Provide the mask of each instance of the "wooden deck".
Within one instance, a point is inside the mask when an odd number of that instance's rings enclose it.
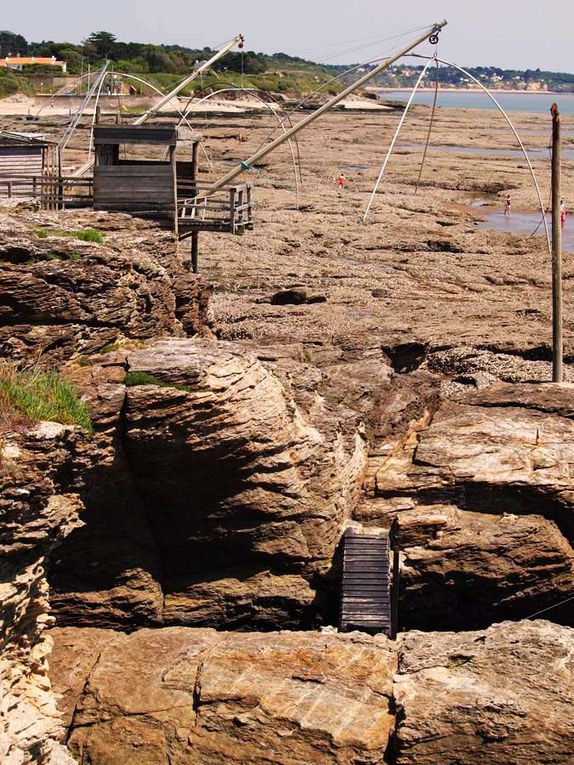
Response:
[[[252,186],[248,183],[239,184],[225,187],[210,196],[205,196],[209,186],[186,181],[178,181],[178,226],[180,237],[185,238],[195,231],[212,231],[242,234],[246,230],[253,228],[253,215]]]
[[[101,167],[95,180],[91,177],[26,175],[0,176],[0,197],[19,199],[33,198],[39,200],[43,208],[52,210],[93,206],[95,210],[125,212],[142,217],[168,220],[182,239],[200,231],[224,232],[238,235],[253,228],[253,209],[252,184],[245,183],[224,187],[212,195],[206,196],[209,186],[181,178],[177,178],[177,209],[173,201],[175,179],[171,167],[168,163],[147,167],[136,166],[126,163]]]
[[[389,636],[393,636],[391,595],[390,552],[389,535],[385,532],[359,532],[349,529],[345,533],[343,541],[344,547],[340,627],[342,631],[358,630],[370,633],[383,632]]]
[[[44,209],[54,210],[77,207],[91,207],[93,203],[93,183],[92,178],[81,178],[69,176],[33,175],[12,175],[0,176],[0,197],[6,197],[12,199],[38,199]]]

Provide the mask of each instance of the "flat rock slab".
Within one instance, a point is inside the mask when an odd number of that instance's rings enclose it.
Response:
[[[382,636],[370,637],[356,633],[345,635],[313,633],[227,633],[178,627],[134,632],[130,635],[104,630],[67,628],[54,630],[55,650],[51,664],[53,681],[62,698],[61,707],[70,730],[69,744],[72,753],[95,765],[207,765],[225,763],[270,763],[293,764],[330,763],[344,765],[380,763],[387,747],[393,720],[390,709],[395,653],[390,642]]]
[[[398,765],[532,765],[563,765],[574,762],[574,724],[572,718],[572,705],[574,701],[574,630],[543,621],[498,624],[483,632],[461,633],[409,633],[401,637],[399,667],[394,688],[398,723],[394,763]]]

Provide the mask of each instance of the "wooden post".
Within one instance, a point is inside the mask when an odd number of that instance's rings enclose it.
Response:
[[[199,272],[198,259],[198,251],[199,235],[199,231],[193,231],[191,235],[191,253],[192,271],[197,274]]]
[[[192,145],[192,158],[191,175],[191,179],[194,185],[193,188],[193,197],[197,196],[197,189],[196,187],[198,171],[198,160],[199,142],[195,140]]]
[[[562,283],[561,219],[561,150],[560,119],[557,104],[553,103],[551,108],[552,120],[552,159],[551,180],[552,202],[552,273],[553,337],[553,382],[558,383],[563,381]]]
[[[101,119],[101,107],[99,104],[96,106],[95,113],[95,124],[96,124],[100,123]]]
[[[230,195],[230,199],[229,203],[230,209],[230,227],[229,231],[232,235],[236,233],[236,213],[235,209],[236,203],[236,187],[232,186],[229,193]]]

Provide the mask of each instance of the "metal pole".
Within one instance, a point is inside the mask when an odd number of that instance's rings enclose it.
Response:
[[[363,86],[369,81],[430,37],[437,35],[448,22],[445,20],[435,24],[411,43],[394,55],[377,66],[354,83],[349,86],[327,103],[300,121],[284,134],[265,146],[213,184],[205,194],[208,196],[231,182],[251,166],[269,154],[323,114],[331,109],[356,90]]]
[[[551,108],[552,122],[552,159],[551,178],[552,200],[552,294],[553,316],[553,382],[558,383],[563,382],[563,348],[562,315],[562,259],[561,236],[561,151],[560,118],[557,104],[553,103]]]
[[[243,34],[238,34],[229,41],[219,50],[215,53],[213,57],[206,61],[180,83],[157,104],[133,122],[134,125],[141,125],[156,113],[183,89],[187,85],[197,78],[201,74],[215,63],[236,45],[243,47],[244,39]]]
[[[432,65],[432,59],[425,64],[413,89],[404,110],[394,134],[386,155],[375,185],[373,189],[361,222],[365,223],[379,186],[384,174],[394,147],[411,105],[417,91],[428,69]]]

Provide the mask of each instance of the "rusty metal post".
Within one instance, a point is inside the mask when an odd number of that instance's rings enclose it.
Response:
[[[552,205],[552,304],[553,334],[553,382],[558,383],[563,382],[563,329],[562,306],[562,259],[561,230],[561,151],[560,118],[557,104],[553,103],[551,108],[552,120],[552,156],[551,179]]]

